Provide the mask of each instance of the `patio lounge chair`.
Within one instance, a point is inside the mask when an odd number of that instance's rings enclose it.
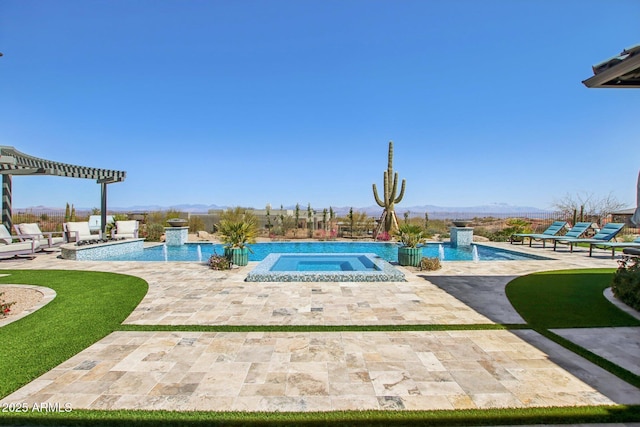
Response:
[[[111,233],[112,238],[138,238],[138,220],[121,220],[115,222],[115,226]]]
[[[600,243],[607,242],[615,238],[616,235],[621,231],[624,226],[624,223],[608,223],[601,229],[591,238],[560,238],[554,241],[554,251],[556,248],[556,243],[559,242],[563,244],[570,244],[570,252],[573,252],[573,246],[579,243],[586,243],[590,244],[595,243]]]
[[[533,240],[540,240],[546,237],[551,236],[555,236],[563,229],[567,226],[567,221],[555,221],[545,230],[541,233],[515,233],[510,236],[510,242],[511,244],[519,238],[524,245],[525,238],[529,238],[529,247],[531,247]],[[544,239],[542,240],[543,248],[545,245]]]
[[[0,258],[11,258],[20,255],[34,255],[40,249],[40,242],[37,240],[28,236],[12,236],[4,225],[0,223]],[[25,241],[14,242],[14,238],[23,238]]]
[[[63,224],[63,228],[68,242],[77,242],[85,240],[97,240],[101,239],[101,235],[97,234],[92,234],[89,227],[89,222],[68,222]]]
[[[614,258],[615,254],[615,248],[640,248],[640,236],[631,242],[594,242],[590,243],[589,256],[592,256],[592,252],[594,248],[611,249],[611,258]]]
[[[14,228],[18,235],[21,241],[25,241],[25,239],[34,239],[38,240],[43,248],[52,248],[66,242],[62,232],[42,232],[37,223],[23,223],[14,225]],[[59,234],[59,236],[54,237],[53,234]]]
[[[578,222],[562,236],[543,236],[545,237],[538,236],[538,240],[542,240],[544,248],[547,240],[554,242],[554,252],[556,249],[556,241],[559,239],[565,239],[578,238],[584,234],[588,229],[592,227],[592,222]]]

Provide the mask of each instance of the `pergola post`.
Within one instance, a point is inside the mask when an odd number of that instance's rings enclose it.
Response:
[[[101,186],[101,234],[102,238],[106,238],[105,232],[106,234],[107,211],[107,182],[100,182]]]
[[[2,174],[2,222],[8,231],[11,232],[12,226],[12,175],[8,174]]]

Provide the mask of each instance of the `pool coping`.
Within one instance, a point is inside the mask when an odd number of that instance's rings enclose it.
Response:
[[[302,271],[270,271],[274,264],[283,256],[292,255],[291,253],[273,253],[268,255],[251,271],[247,275],[244,281],[251,282],[391,282],[406,281],[404,273],[395,268],[392,264],[385,260],[375,253],[351,253],[329,254],[305,253],[293,253],[298,256],[321,257],[335,257],[336,255],[347,256],[365,256],[380,270],[372,271],[326,271],[322,272]]]

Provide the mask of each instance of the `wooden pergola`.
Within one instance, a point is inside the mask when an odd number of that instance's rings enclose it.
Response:
[[[107,185],[113,183],[124,181],[127,172],[114,170],[94,168],[51,161],[35,157],[22,153],[10,146],[0,146],[0,174],[2,174],[2,222],[9,231],[12,227],[12,177],[16,175],[25,176],[46,175],[87,179],[95,179],[97,183],[101,185],[101,229],[104,234],[106,225],[107,207]]]

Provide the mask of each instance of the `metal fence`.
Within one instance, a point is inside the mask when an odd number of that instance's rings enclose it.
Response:
[[[63,227],[62,226],[65,220],[65,210],[54,210],[48,209],[44,210],[36,209],[14,209],[12,213],[12,220],[13,224],[28,223],[37,223],[42,231],[62,231]],[[84,214],[76,212],[76,217],[80,220],[84,220]],[[89,213],[87,213],[86,218],[88,220]]]

